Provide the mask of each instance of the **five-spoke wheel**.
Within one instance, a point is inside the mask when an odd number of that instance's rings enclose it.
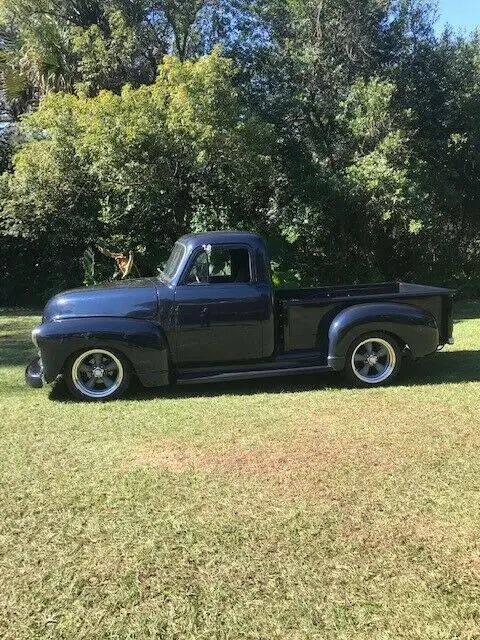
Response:
[[[349,380],[358,386],[371,386],[385,384],[391,381],[398,373],[401,363],[401,354],[398,344],[394,338],[387,334],[376,333],[362,336],[354,341],[348,352],[345,367],[345,373]]]
[[[71,392],[77,397],[83,400],[103,400],[118,397],[128,386],[130,375],[130,369],[127,361],[122,355],[102,348],[97,348],[85,351],[70,358],[65,367],[65,380]]]

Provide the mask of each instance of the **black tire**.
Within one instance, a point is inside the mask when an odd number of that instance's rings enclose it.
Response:
[[[123,354],[109,348],[95,347],[76,353],[69,357],[64,368],[64,379],[71,394],[79,400],[88,402],[109,401],[119,397],[127,390],[131,379],[131,368],[130,364]]]
[[[401,350],[397,340],[389,334],[378,332],[371,332],[354,339],[347,352],[345,366],[343,374],[352,385],[363,388],[388,385],[396,378],[401,368],[402,358]]]

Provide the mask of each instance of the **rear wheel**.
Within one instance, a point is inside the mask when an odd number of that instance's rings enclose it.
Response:
[[[354,341],[348,350],[344,372],[348,380],[355,385],[361,387],[377,386],[389,384],[398,375],[401,365],[401,352],[397,341],[391,335],[380,333],[362,335]]]
[[[72,394],[80,400],[88,401],[109,400],[119,397],[128,387],[130,380],[130,367],[128,361],[119,353],[101,348],[95,348],[76,354],[69,359],[65,368],[65,381]]]

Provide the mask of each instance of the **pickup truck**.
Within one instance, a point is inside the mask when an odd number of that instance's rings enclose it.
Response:
[[[118,281],[67,291],[52,298],[45,307],[41,324],[32,331],[32,338],[40,354],[26,369],[26,380],[32,387],[40,387],[62,375],[73,396],[86,401],[113,399],[125,392],[133,375],[146,387],[258,378],[274,376],[334,371],[343,372],[349,382],[362,387],[372,387],[392,382],[398,373],[405,353],[415,359],[434,353],[440,346],[453,343],[452,290],[406,283],[388,283],[273,290],[269,258],[264,240],[255,233],[228,231],[185,235],[177,241],[167,262],[157,277]]]

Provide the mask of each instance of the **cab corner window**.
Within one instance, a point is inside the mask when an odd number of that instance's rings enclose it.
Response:
[[[193,263],[185,280],[186,284],[203,284],[246,283],[251,281],[251,274],[249,252],[247,248],[233,248],[209,246],[198,253]]]

